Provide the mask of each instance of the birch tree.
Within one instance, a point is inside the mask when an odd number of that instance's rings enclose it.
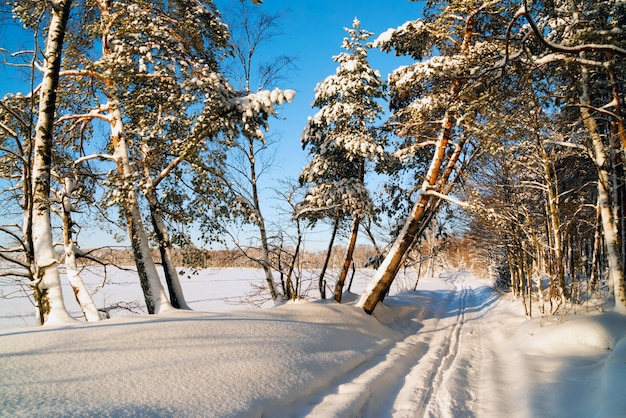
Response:
[[[34,296],[42,324],[55,325],[73,321],[66,309],[63,299],[57,261],[53,242],[51,220],[51,171],[53,147],[53,127],[57,102],[57,89],[66,27],[70,12],[72,0],[61,0],[49,3],[49,9],[40,11],[49,13],[49,22],[47,31],[42,80],[39,89],[38,109],[32,149],[29,165],[30,169],[30,186],[32,191],[26,190],[31,196],[32,201],[24,207],[25,211],[24,235],[31,237],[26,243],[33,248],[26,248],[32,255],[30,276],[33,280]],[[12,4],[15,15],[24,17],[26,25],[36,24],[31,15],[33,4],[29,2]]]
[[[343,286],[349,270],[361,220],[373,214],[373,203],[365,184],[366,166],[367,162],[376,162],[384,158],[384,142],[375,126],[383,111],[379,101],[385,97],[384,86],[379,72],[370,67],[367,57],[371,44],[366,41],[374,35],[361,28],[359,20],[355,18],[351,28],[345,28],[348,35],[343,41],[342,48],[346,51],[332,58],[338,63],[337,72],[316,85],[313,105],[321,110],[310,118],[301,137],[302,146],[309,149],[312,160],[300,173],[301,183],[313,185],[298,210],[301,215],[314,212],[330,213],[335,219],[347,215],[352,217],[352,226],[343,264],[336,282],[334,300],[341,302]]]
[[[40,90],[41,71],[44,67],[39,61],[40,26],[45,25],[48,18],[45,3],[30,3],[21,2],[13,4],[15,15],[33,34],[34,49],[30,51],[19,51],[11,56],[17,57],[32,56],[29,64],[8,64],[30,68],[30,92],[24,95],[20,93],[5,96],[0,104],[0,116],[3,120],[0,132],[8,136],[3,141],[3,160],[7,164],[2,177],[16,186],[8,191],[11,200],[18,201],[23,213],[23,221],[21,231],[13,225],[7,225],[5,230],[20,247],[9,248],[4,254],[6,259],[28,271],[33,270],[34,258],[32,240],[32,213],[33,191],[31,185],[33,154],[31,138],[35,117],[34,110],[38,105],[36,92]],[[80,188],[74,187],[77,183],[67,181],[70,177],[62,177],[73,171],[67,161],[68,150],[71,146],[66,139],[68,133],[55,129],[52,134],[54,140],[50,155],[50,194],[48,198],[51,214],[55,213],[62,221],[65,255],[65,272],[85,317],[89,322],[101,319],[91,296],[84,284],[76,266],[76,258],[83,255],[78,248],[73,236],[76,228],[71,216],[75,192]],[[64,94],[57,94],[55,98],[55,118],[64,111],[66,101]],[[7,255],[17,253],[23,254],[23,259],[18,261],[15,257]],[[66,25],[64,40],[72,37],[67,34],[72,31]],[[64,62],[67,62],[67,42],[64,42]],[[27,277],[34,283],[34,277],[30,274],[16,274]],[[72,183],[71,190],[66,193]]]
[[[223,212],[223,221],[231,226],[238,221],[252,225],[258,233],[254,236],[260,245],[252,245],[253,250],[260,247],[260,257],[252,254],[249,247],[232,235],[233,241],[246,256],[258,263],[263,270],[271,299],[277,301],[281,295],[275,282],[271,260],[271,234],[264,213],[261,177],[271,168],[271,140],[264,134],[270,129],[269,120],[276,115],[278,105],[291,101],[295,95],[295,91],[276,87],[294,67],[294,57],[271,54],[265,62],[261,50],[268,47],[269,43],[280,34],[280,14],[268,14],[254,8],[246,0],[240,0],[236,7],[226,12],[225,19],[232,33],[230,48],[234,57],[225,63],[225,73],[236,87],[238,97],[234,99],[233,120],[239,119],[227,130],[223,143],[227,150],[226,171],[222,179],[222,185],[230,193],[229,208]],[[210,228],[214,225],[210,219],[204,226]],[[229,231],[227,225],[223,225],[225,231]]]

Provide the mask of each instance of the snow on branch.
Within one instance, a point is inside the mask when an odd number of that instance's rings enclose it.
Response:
[[[622,56],[626,56],[626,50],[615,45],[607,44],[587,44],[575,46],[565,46],[550,41],[544,37],[542,32],[528,11],[527,0],[524,0],[524,4],[518,11],[515,16],[516,17],[524,16],[536,37],[543,45],[553,51],[568,54],[577,54],[583,52],[602,52],[613,53]]]
[[[593,67],[607,67],[610,65],[608,62],[604,62],[587,59],[560,52],[561,53],[555,53],[549,54],[535,60],[533,63],[539,66],[542,66],[554,62],[561,62],[565,61]]]
[[[283,104],[285,102],[290,103],[296,95],[296,91],[288,89],[282,90],[276,87],[273,91],[263,90],[256,93],[250,93],[242,97],[235,97],[230,100],[232,108],[240,119],[246,131],[253,132],[256,137],[263,140],[264,135],[260,128],[264,126],[267,131],[267,118],[275,113],[275,106]]]
[[[9,135],[15,138],[19,137],[18,136],[17,132],[13,130],[1,121],[0,122],[0,128],[1,128],[6,131]]]
[[[22,271],[14,270],[4,270],[0,272],[0,277],[14,277],[29,278],[29,276],[26,272]]]
[[[74,165],[78,165],[84,162],[95,159],[107,160],[116,161],[116,159],[113,155],[107,154],[93,154],[91,155],[82,157],[74,161]]]
[[[470,203],[462,201],[448,195],[438,192],[434,190],[427,190],[422,192],[422,195],[435,197],[439,199],[447,201],[456,205],[463,208],[468,209],[472,207]]]

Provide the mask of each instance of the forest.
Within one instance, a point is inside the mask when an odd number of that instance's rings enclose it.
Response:
[[[387,295],[398,273],[408,265],[421,265],[441,251],[449,256],[454,248],[469,248],[477,269],[523,301],[526,315],[556,313],[563,305],[581,303],[589,292],[609,291],[617,312],[626,313],[626,186],[623,163],[626,156],[626,132],[623,108],[626,72],[626,3],[620,0],[465,0],[425,1],[423,16],[380,34],[370,33],[355,17],[334,60],[338,69],[317,84],[311,117],[302,126],[301,145],[309,157],[296,182],[284,184],[277,193],[291,210],[290,223],[277,229],[262,209],[264,194],[257,181],[266,168],[259,157],[270,143],[271,124],[297,95],[282,84],[284,74],[294,63],[292,57],[279,55],[267,65],[257,66],[257,47],[271,42],[280,16],[264,14],[262,1],[241,0],[237,16],[221,13],[211,1],[80,0],[4,1],[0,8],[3,17],[11,16],[32,34],[35,50],[10,51],[0,43],[1,66],[14,66],[28,76],[30,91],[9,93],[0,99],[0,279],[23,282],[29,287],[42,324],[59,324],[71,319],[62,299],[61,280],[69,280],[87,321],[101,319],[81,278],[81,264],[102,262],[95,249],[82,249],[78,238],[81,227],[94,226],[127,238],[148,314],[188,308],[178,275],[180,261],[193,264],[194,257],[179,257],[226,243],[263,270],[266,294],[276,303],[300,298],[299,276],[308,230],[322,223],[333,228],[318,280],[319,298],[341,301],[359,239],[367,240],[374,251],[367,264],[376,269],[356,305],[370,315]],[[384,76],[369,64],[368,53],[374,48],[412,61]],[[335,278],[325,271],[339,235],[348,237]],[[254,231],[252,241],[237,240],[236,228]],[[385,178],[383,189],[370,189],[368,181],[377,175]],[[449,230],[449,215],[463,226]],[[193,241],[191,231],[200,236],[203,248]],[[166,279],[163,286],[157,272],[162,268]]]

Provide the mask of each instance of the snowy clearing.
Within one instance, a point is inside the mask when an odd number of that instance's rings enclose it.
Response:
[[[191,307],[215,312],[174,312],[157,316],[135,315],[59,328],[37,327],[5,329],[17,319],[7,314],[8,301],[14,309],[17,300],[1,300],[0,363],[0,415],[9,417],[51,416],[322,417],[556,417],[623,416],[626,404],[626,318],[612,312],[584,312],[565,317],[525,320],[521,303],[493,293],[489,283],[460,272],[420,281],[417,292],[397,292],[378,307],[373,318],[349,304],[300,302],[269,309],[242,309],[240,305],[224,304],[222,298],[234,298],[262,273],[252,270],[225,270],[220,273],[206,272],[183,282]],[[129,277],[126,286],[110,285],[106,295],[111,302],[124,295],[131,299],[136,285]],[[352,290],[360,290],[371,272],[361,271]],[[223,286],[207,285],[208,280],[223,280]],[[31,320],[18,314],[18,321]]]

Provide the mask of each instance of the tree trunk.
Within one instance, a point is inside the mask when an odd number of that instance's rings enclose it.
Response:
[[[107,84],[105,91],[108,101],[107,106],[109,114],[110,132],[114,158],[117,166],[117,176],[122,197],[121,205],[126,221],[136,266],[147,309],[150,314],[158,313],[172,308],[166,296],[150,251],[148,238],[141,217],[130,160],[127,140],[124,131],[123,120],[118,97],[117,86],[110,80],[106,80]],[[101,8],[102,20],[101,25],[103,30],[102,39],[103,56],[107,57],[111,52],[109,48],[111,39],[115,35],[111,33],[112,22],[117,18],[110,12],[111,2],[101,2],[97,4]]]
[[[169,294],[171,305],[175,308],[189,310],[191,309],[186,302],[179,278],[178,273],[171,254],[171,243],[168,232],[160,212],[158,205],[158,201],[155,190],[151,188],[148,193],[149,207],[153,229],[158,243],[162,266]]]
[[[109,97],[108,107],[111,120],[111,137],[117,168],[117,173],[122,195],[122,205],[127,224],[130,239],[136,266],[144,296],[148,313],[153,314],[172,308],[163,289],[149,246],[149,241],[142,220],[133,181],[133,177],[126,138],[123,131],[122,115],[117,101]]]
[[[445,152],[450,138],[453,124],[453,116],[447,111],[443,122],[441,135],[438,139],[431,164],[422,184],[421,193],[419,198],[414,205],[403,227],[395,241],[390,251],[379,268],[362,295],[357,305],[361,307],[369,314],[373,312],[378,302],[382,300],[388,291],[401,265],[402,261],[413,244],[422,225],[422,221],[425,214],[425,210],[432,198],[427,192],[430,188],[434,187],[437,182],[445,156]]]
[[[76,263],[77,247],[72,237],[72,231],[73,223],[71,217],[72,207],[71,198],[71,194],[73,190],[73,182],[70,178],[66,178],[62,194],[61,202],[63,218],[63,229],[64,239],[66,275],[74,292],[76,300],[81,308],[83,315],[88,322],[95,322],[101,320],[99,312],[90,293],[84,283],[79,271]]]
[[[337,232],[339,228],[339,218],[336,218],[334,224],[326,255],[320,274],[318,281],[318,285],[321,299],[326,299],[326,284],[325,275],[330,259],[334,242]]]
[[[353,222],[349,243],[346,252],[343,265],[336,283],[334,294],[334,300],[337,302],[341,302],[344,283],[348,273],[353,260],[353,255],[356,244],[357,239],[360,220],[359,216],[355,216]]]
[[[72,0],[60,0],[51,11],[51,17],[45,53],[44,72],[40,90],[40,98],[37,123],[33,148],[32,187],[33,204],[32,215],[33,270],[32,274],[35,279],[33,286],[41,324],[57,325],[73,320],[67,311],[63,299],[57,261],[53,243],[50,213],[50,180],[51,172],[53,127],[56,108],[56,92],[58,84],[64,36]]]
[[[596,212],[597,211],[596,221],[597,223],[595,229],[593,245],[591,251],[590,264],[591,270],[590,274],[589,285],[593,291],[598,291],[601,278],[601,274],[600,259],[601,261],[600,253],[602,246],[602,226],[599,201],[598,200]]]
[[[292,279],[298,259],[302,242],[302,233],[300,225],[300,221],[296,218],[297,234],[297,241],[293,256],[290,263],[288,270],[287,277],[288,288],[292,289],[291,290],[290,299],[295,301],[301,297],[301,280],[297,280],[294,287]]]
[[[609,279],[613,287],[616,311],[626,314],[626,287],[623,274],[623,261],[616,229],[617,225],[611,205],[610,198],[610,178],[607,168],[607,161],[604,145],[595,120],[589,109],[590,104],[589,93],[589,76],[587,67],[581,66],[581,81],[582,93],[580,97],[580,111],[583,122],[591,138],[594,161],[598,171],[598,200],[602,229],[605,241],[606,253],[609,266]]]
[[[278,296],[278,292],[273,278],[270,260],[270,253],[269,244],[267,236],[267,232],[263,216],[261,211],[258,191],[254,147],[254,138],[248,138],[249,144],[249,148],[248,159],[250,167],[250,181],[252,189],[252,193],[254,210],[256,213],[256,222],[259,230],[261,241],[261,258],[260,263],[264,271],[267,284],[273,301],[277,302]]]

